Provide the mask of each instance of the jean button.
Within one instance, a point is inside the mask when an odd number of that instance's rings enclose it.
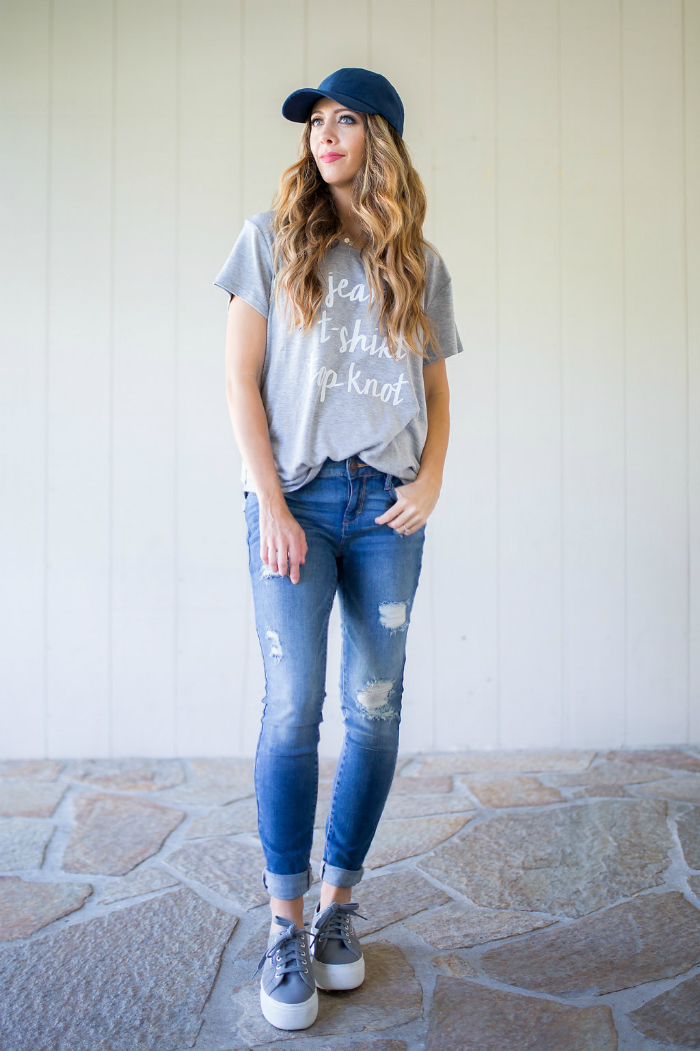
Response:
[[[356,460],[354,459],[350,459],[349,462],[349,467],[351,471],[355,471],[357,469],[358,465]]]

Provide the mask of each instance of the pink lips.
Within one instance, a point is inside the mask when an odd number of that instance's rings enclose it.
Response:
[[[337,159],[341,159],[343,155],[335,153],[329,153],[325,155],[322,155],[320,159],[325,162],[331,162]]]

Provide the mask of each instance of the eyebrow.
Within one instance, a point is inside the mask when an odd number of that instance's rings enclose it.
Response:
[[[337,113],[342,111],[353,112],[347,107],[337,107],[330,112]],[[312,112],[310,120],[317,114],[323,116],[323,111],[317,109]]]

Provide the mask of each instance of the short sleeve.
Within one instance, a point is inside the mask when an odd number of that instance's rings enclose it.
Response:
[[[429,356],[423,360],[423,366],[464,351],[463,346],[455,322],[452,289],[452,281],[449,277],[446,282],[434,293],[426,309],[428,315],[435,324],[437,340],[439,347],[438,352],[432,342],[425,345],[424,349]]]
[[[228,257],[213,284],[241,298],[251,305],[267,319],[269,314],[269,304],[274,274],[271,248],[262,230],[250,219],[246,219],[239,235]]]

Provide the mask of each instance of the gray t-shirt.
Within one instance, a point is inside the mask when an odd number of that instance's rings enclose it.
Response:
[[[246,301],[267,319],[267,343],[260,390],[267,417],[272,450],[282,491],[291,492],[314,479],[327,457],[339,461],[355,455],[371,466],[409,482],[417,476],[427,432],[427,416],[422,368],[427,360],[402,347],[396,360],[390,356],[385,337],[380,338],[374,310],[366,312],[370,295],[360,251],[337,239],[325,254],[318,273],[327,292],[312,328],[304,334],[299,325],[288,331],[289,314],[284,315],[284,293],[278,311],[273,300],[276,286],[272,250],[274,233],[271,227],[272,209],[247,218],[228,258],[213,283]],[[444,263],[426,247],[427,265],[424,308],[437,326],[440,353],[430,343],[427,348],[431,362],[464,350],[454,320],[451,277]],[[253,490],[255,485],[244,463],[241,480],[245,490]]]

